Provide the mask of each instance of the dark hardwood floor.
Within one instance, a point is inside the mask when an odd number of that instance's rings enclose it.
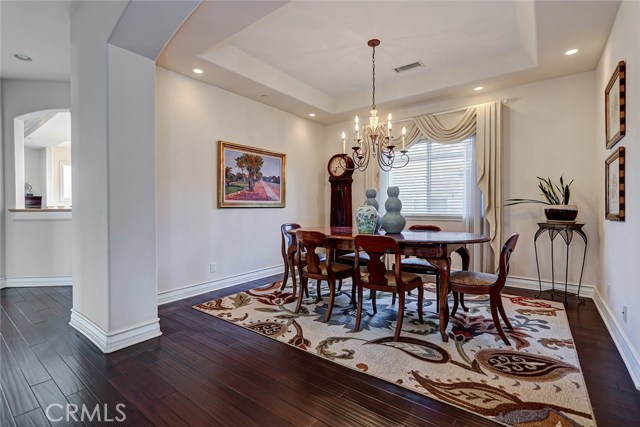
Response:
[[[85,416],[85,425],[104,425],[104,418],[119,420],[126,414],[126,420],[112,425],[139,426],[396,426],[466,426],[485,427],[496,425],[485,419],[282,344],[191,309],[194,304],[274,281],[278,277],[257,281],[161,306],[160,315],[163,336],[108,355],[102,354],[88,341],[68,326],[71,303],[71,287],[16,288],[0,290],[0,355],[1,361],[0,426],[49,426],[44,411],[53,403],[49,413],[54,418],[64,417],[61,404],[85,405],[92,411],[99,404],[100,418],[94,413],[91,421]],[[568,316],[599,427],[617,427],[637,425],[640,418],[640,393],[634,387],[622,361],[592,301],[583,304],[569,303]],[[70,419],[52,425],[83,425]],[[527,295],[526,291],[510,289],[509,293]]]

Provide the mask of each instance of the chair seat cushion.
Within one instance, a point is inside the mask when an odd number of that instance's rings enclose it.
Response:
[[[354,268],[352,266],[338,263],[332,263],[331,265],[333,272],[337,274],[344,273],[353,269]],[[327,267],[325,262],[321,262],[319,265],[321,272],[320,274],[324,275],[328,275]],[[303,270],[306,274],[308,272],[308,268],[306,265],[303,269]]]
[[[353,252],[338,257],[338,261],[341,261],[346,262],[352,264],[355,262],[355,253]],[[370,259],[369,255],[365,252],[361,251],[359,254],[360,261],[367,261],[367,263]]]
[[[456,270],[458,271],[452,271],[450,275],[449,282],[452,284],[457,284],[471,286],[486,286],[491,285],[498,280],[498,276],[492,274],[468,271]]]
[[[402,279],[405,284],[412,284],[413,282],[421,280],[420,277],[414,274],[403,272],[401,272]],[[396,287],[397,286],[395,274],[392,270],[387,270],[385,274],[385,278],[386,278],[388,282],[388,286]],[[369,275],[367,273],[363,275],[362,274],[361,279],[365,284],[368,283],[368,279]]]
[[[419,273],[426,272],[435,274],[439,271],[435,266],[425,259],[419,258],[406,258],[401,261],[401,268],[406,271]]]
[[[323,255],[319,255],[319,260],[320,262],[324,262],[326,261],[326,257],[323,253]],[[302,255],[302,259],[305,263],[306,261],[306,253],[303,253]]]

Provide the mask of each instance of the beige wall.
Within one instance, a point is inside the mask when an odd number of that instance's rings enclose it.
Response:
[[[592,165],[597,183],[595,188],[601,261],[598,273],[598,296],[603,302],[601,309],[605,318],[609,315],[613,325],[613,335],[627,364],[631,369],[636,386],[640,388],[640,287],[638,281],[640,273],[640,133],[638,115],[640,111],[640,91],[637,78],[640,67],[640,52],[637,47],[640,36],[640,3],[635,1],[624,1],[619,10],[617,18],[596,71],[596,83],[593,90],[598,102],[597,107],[594,146],[597,154]],[[619,60],[626,60],[626,135],[613,149],[605,150],[604,109],[604,90]],[[626,219],[624,223],[604,220],[604,160],[619,147],[626,148]],[[622,310],[624,304],[628,307],[627,321],[623,321]]]
[[[279,226],[286,222],[299,222],[303,224],[318,224],[323,222],[327,210],[322,193],[317,191],[326,179],[323,157],[324,126],[239,96],[159,67],[157,73],[157,233],[158,287],[161,294],[187,287],[203,285],[214,286],[237,275],[281,267]],[[217,208],[217,140],[223,140],[287,154],[286,208]],[[210,262],[217,262],[217,273],[210,273]]]
[[[593,90],[595,81],[593,72],[588,72],[448,101],[417,106],[412,108],[393,112],[398,126],[401,120],[418,115],[445,111],[495,100],[506,99],[504,114],[505,131],[504,138],[504,198],[539,198],[536,176],[549,176],[557,178],[564,172],[566,178],[575,178],[571,202],[578,205],[580,212],[577,220],[585,223],[585,230],[590,240],[583,282],[592,286],[596,283],[596,266],[599,261],[597,223],[597,217],[600,213],[595,192],[600,168],[594,173],[593,164],[596,155],[593,127],[597,100]],[[520,239],[511,263],[511,279],[537,279],[533,241],[534,234],[538,228],[535,222],[544,221],[543,205],[522,205],[504,209],[504,236],[514,232],[520,233]],[[341,150],[340,131],[352,129],[351,122],[328,126],[324,159]],[[578,282],[583,244],[578,241],[573,246],[569,275],[570,282]],[[361,173],[356,172],[353,193],[354,208],[364,201],[364,181]],[[549,255],[549,240],[542,237],[539,241],[540,254]],[[450,230],[462,229],[461,223],[440,222],[441,227]],[[551,279],[549,263],[545,263],[542,272],[543,279]],[[556,253],[557,265],[564,265],[563,254]],[[382,117],[388,112],[381,106]],[[329,195],[327,184],[325,194]],[[556,242],[556,248],[562,247]]]

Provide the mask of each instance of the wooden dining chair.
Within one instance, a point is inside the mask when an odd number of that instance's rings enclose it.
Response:
[[[498,275],[468,271],[455,271],[451,272],[449,280],[449,289],[453,292],[454,298],[454,304],[452,309],[451,316],[454,316],[458,307],[458,293],[463,293],[481,295],[490,295],[490,308],[493,321],[500,336],[507,345],[511,345],[500,323],[498,311],[508,329],[513,329],[506,315],[502,302],[501,293],[505,285],[509,270],[509,261],[518,239],[519,235],[515,232],[506,241],[501,251]]]
[[[285,223],[281,225],[281,253],[284,263],[284,273],[280,290],[284,290],[286,286],[289,275],[291,273],[292,281],[292,293],[294,297],[297,292],[297,284],[295,268],[296,266],[295,259],[295,255],[297,248],[295,243],[294,245],[294,236],[288,231],[300,229],[302,227],[296,223]],[[303,255],[303,264],[307,265]],[[320,260],[324,262],[324,256],[321,256]]]
[[[342,280],[349,277],[353,279],[354,273],[354,269],[349,265],[332,262],[333,254],[333,249],[328,238],[324,233],[313,231],[297,230],[296,235],[297,245],[296,260],[300,274],[301,287],[295,312],[298,313],[301,307],[304,291],[308,292],[308,280],[313,279],[317,281],[317,300],[321,301],[321,281],[327,281],[330,292],[329,301],[325,318],[325,322],[330,319],[335,297],[336,289],[336,280]],[[317,252],[318,249],[325,249],[325,256],[323,261]],[[352,300],[355,288],[355,283],[352,281]]]
[[[293,235],[288,232],[302,227],[296,223],[285,223],[281,225],[281,253],[284,263],[284,273],[280,290],[283,290],[286,286],[289,275],[291,272],[293,287],[293,296],[296,292],[295,259],[296,245],[293,244]]]
[[[398,294],[399,299],[397,325],[393,341],[398,341],[402,327],[404,313],[405,293],[413,289],[418,289],[418,316],[421,323],[423,322],[423,312],[422,307],[424,290],[422,279],[417,275],[401,271],[401,254],[399,246],[395,239],[387,236],[371,235],[357,235],[354,242],[355,248],[355,280],[357,292],[357,314],[354,332],[359,331],[362,314],[363,296],[363,288],[371,289],[373,296],[372,301],[374,313],[377,314],[375,292],[380,291]],[[384,261],[384,256],[388,253],[395,256],[395,265],[393,270],[387,270]],[[360,251],[367,253],[369,260],[364,266],[360,262]]]

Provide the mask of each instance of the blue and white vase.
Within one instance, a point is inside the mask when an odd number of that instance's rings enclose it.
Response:
[[[373,206],[369,205],[365,205],[360,207],[356,210],[356,222],[358,233],[363,234],[374,234],[376,228],[376,224],[378,215],[377,210]]]
[[[365,193],[367,198],[364,204],[372,206],[378,211],[379,207],[377,199],[376,200],[377,191],[372,188],[368,188]],[[382,225],[382,215],[377,213],[376,225],[374,233],[378,233]]]
[[[402,232],[406,224],[406,219],[400,214],[402,206],[402,203],[398,197],[399,195],[399,187],[395,186],[392,186],[387,189],[388,198],[385,203],[386,214],[383,217],[383,226],[386,234],[396,234]]]

